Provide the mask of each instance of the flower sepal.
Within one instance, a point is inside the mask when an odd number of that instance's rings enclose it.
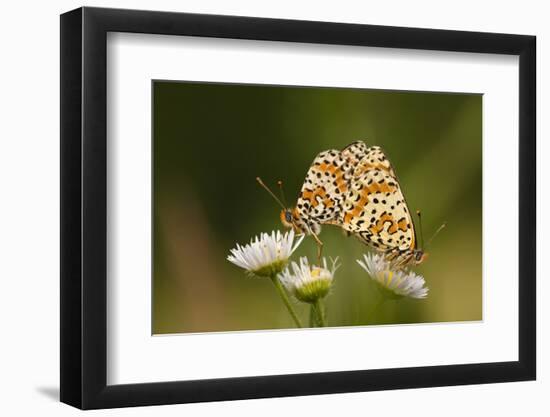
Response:
[[[248,271],[249,275],[254,275],[260,277],[273,277],[282,272],[288,264],[288,260],[276,260],[271,263],[263,266],[255,270]]]
[[[377,280],[373,280],[376,288],[381,295],[383,297],[388,300],[399,300],[405,297],[404,295],[398,294],[393,291],[389,289]]]

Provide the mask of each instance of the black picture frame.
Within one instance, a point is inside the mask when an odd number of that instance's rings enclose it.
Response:
[[[89,409],[320,394],[532,380],[536,378],[536,124],[536,38],[532,36],[288,20],[163,12],[92,8],[84,7],[61,15],[61,367],[61,401],[82,409]],[[329,44],[515,55],[519,58],[519,361],[505,362],[282,375],[119,385],[106,385],[107,351],[106,335],[107,323],[106,247],[107,241],[106,46],[107,32],[121,32]]]

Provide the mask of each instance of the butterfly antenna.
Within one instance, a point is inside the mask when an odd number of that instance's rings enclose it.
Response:
[[[444,222],[436,231],[429,240],[427,244],[427,246],[429,246],[433,240],[439,233],[442,230],[446,227],[446,222]]]
[[[280,191],[281,199],[285,207],[287,207],[287,203],[284,192],[283,188],[283,184],[282,180],[279,180],[277,183],[278,186]]]
[[[272,196],[283,209],[286,209],[286,207],[276,195],[271,191],[269,187],[266,186],[263,182],[260,177],[256,177],[257,182]]]
[[[423,230],[421,216],[421,212],[420,210],[416,210],[416,213],[418,217],[420,233],[421,248],[423,251],[424,247]]]

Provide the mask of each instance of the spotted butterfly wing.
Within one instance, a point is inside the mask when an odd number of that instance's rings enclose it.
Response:
[[[374,146],[367,148],[363,156],[354,166],[351,183],[342,205],[339,220],[340,226],[345,230],[353,234],[362,241],[377,250],[386,252],[392,258],[402,257],[407,261],[417,248],[413,222],[394,170],[390,162],[380,147]]]
[[[341,154],[348,162],[352,167],[352,175],[355,168],[361,161],[366,155],[368,151],[368,147],[363,141],[357,141],[350,144],[343,149],[342,148]]]
[[[319,234],[321,224],[337,224],[340,214],[342,203],[349,190],[351,178],[352,166],[344,156],[337,150],[326,150],[317,155],[308,171],[295,207],[293,213],[294,222],[301,230],[308,234]]]

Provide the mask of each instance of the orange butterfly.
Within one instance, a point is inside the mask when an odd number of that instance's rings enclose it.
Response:
[[[297,233],[311,235],[319,244],[319,259],[322,251],[322,243],[318,236],[324,224],[335,225],[340,227],[374,249],[386,253],[386,259],[392,262],[395,267],[420,264],[426,259],[427,253],[418,248],[415,230],[413,221],[393,167],[381,148],[377,146],[367,147],[363,141],[357,141],[340,150],[329,150],[319,153],[313,161],[308,171],[295,206],[288,209],[258,177],[259,182],[279,203],[283,208],[280,215],[283,225],[293,228]]]

